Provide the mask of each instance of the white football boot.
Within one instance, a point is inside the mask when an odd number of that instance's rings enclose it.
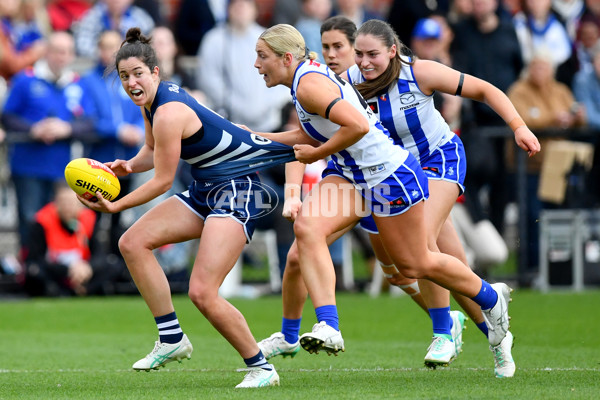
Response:
[[[509,325],[508,304],[511,300],[510,296],[511,288],[504,283],[496,283],[491,285],[498,295],[498,300],[494,306],[487,310],[482,310],[483,316],[488,327],[488,340],[491,346],[498,346],[504,338],[509,329]]]
[[[296,341],[295,343],[291,344],[286,341],[283,332],[276,332],[269,337],[258,342],[258,345],[264,356],[268,360],[273,357],[280,355],[282,355],[284,358],[289,356],[293,358],[300,350],[300,342]]]
[[[329,355],[333,354],[337,356],[338,351],[345,352],[344,341],[340,332],[325,323],[325,321],[321,321],[313,326],[312,331],[301,335],[299,340],[302,347],[311,354],[314,353],[318,354],[320,350],[325,350]]]
[[[152,369],[158,370],[158,368],[163,366],[168,363],[174,361],[180,361],[186,358],[190,360],[193,349],[193,346],[184,333],[181,341],[173,344],[156,341],[154,349],[144,358],[133,364],[132,368],[139,371],[143,370],[148,371]]]
[[[235,387],[238,388],[256,388],[270,386],[280,386],[280,380],[278,375],[274,367],[272,367],[272,370],[266,370],[262,368],[258,367],[252,367],[250,368],[242,369],[238,371],[247,371],[247,372],[242,382]]]
[[[463,345],[462,332],[466,329],[465,322],[468,318],[460,311],[450,311],[450,316],[453,322],[451,332],[452,339],[455,345],[457,357],[462,350]]]
[[[495,376],[499,378],[508,378],[513,377],[516,369],[516,366],[511,353],[513,345],[513,336],[510,331],[507,331],[506,335],[499,345],[495,346],[489,346],[494,356],[494,368]]]
[[[434,370],[437,366],[447,366],[457,357],[456,347],[453,341],[441,336],[434,336],[426,354],[424,361],[425,366]]]

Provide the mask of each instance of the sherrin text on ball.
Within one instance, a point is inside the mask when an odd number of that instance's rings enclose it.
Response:
[[[120,192],[120,183],[113,171],[101,162],[88,158],[78,158],[69,162],[65,169],[65,179],[73,191],[90,201],[97,201],[96,193],[100,192],[103,197],[110,201],[114,200]]]

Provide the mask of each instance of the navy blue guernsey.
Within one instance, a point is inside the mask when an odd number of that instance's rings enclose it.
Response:
[[[182,140],[181,153],[181,158],[192,166],[192,175],[195,180],[214,183],[250,174],[259,170],[295,160],[294,152],[292,147],[255,135],[237,126],[201,104],[191,96],[183,89],[171,82],[160,82],[150,111],[144,109],[149,122],[153,125],[153,117],[159,106],[171,102],[179,102],[188,106],[196,113],[202,124],[202,129],[190,137]]]

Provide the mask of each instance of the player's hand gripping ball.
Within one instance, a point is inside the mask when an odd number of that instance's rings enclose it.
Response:
[[[72,190],[86,199],[93,202],[97,202],[96,192],[101,192],[102,197],[110,201],[114,200],[120,192],[120,183],[113,171],[101,162],[87,158],[78,158],[69,162],[65,169],[65,177],[66,181]]]

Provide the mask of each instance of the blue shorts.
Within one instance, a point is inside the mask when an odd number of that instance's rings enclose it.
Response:
[[[459,137],[455,135],[450,140],[433,151],[428,157],[422,160],[420,164],[423,171],[429,180],[442,180],[457,184],[459,187],[460,194],[464,193],[464,181],[466,173],[466,158],[463,144]],[[360,219],[359,226],[368,233],[378,234],[378,230],[371,215]]]
[[[466,157],[464,147],[460,138],[456,134],[450,140],[436,149],[425,159],[420,162],[422,169],[430,180],[442,180],[457,184],[459,187],[459,195],[465,192],[464,183],[466,172]]]
[[[372,214],[379,216],[392,216],[401,214],[405,212],[411,207],[419,202],[427,199],[429,195],[427,178],[421,169],[420,165],[411,153],[400,167],[381,182],[375,186],[369,189],[359,189],[360,193],[366,201],[366,205]],[[330,175],[336,175],[344,178],[342,174],[336,167],[334,163],[330,161],[327,168],[323,172],[323,177]],[[368,224],[368,228],[373,229],[375,234],[378,231],[372,216],[368,216],[361,219],[360,225],[364,230],[370,231],[363,226],[363,221]]]
[[[186,192],[176,194],[177,198],[183,202],[189,209],[203,220],[212,217],[231,218],[240,223],[243,227],[248,242],[250,241],[256,226],[256,219],[267,214],[274,208],[264,200],[265,185],[261,184],[258,174],[253,174],[217,183],[208,183],[197,181],[193,181]]]

